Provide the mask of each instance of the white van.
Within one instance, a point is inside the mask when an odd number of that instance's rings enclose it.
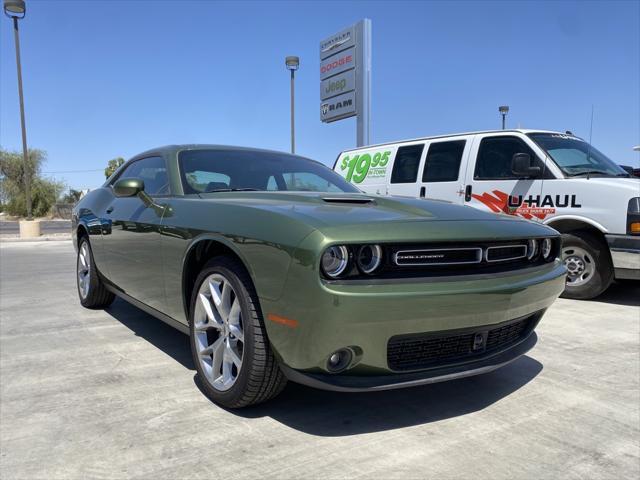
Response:
[[[587,142],[571,133],[519,129],[478,132],[432,137],[369,146],[341,152],[333,169],[365,192],[371,194],[406,196],[445,200],[494,212],[515,215],[551,226],[563,234],[563,257],[568,270],[565,297],[585,299],[598,296],[616,279],[640,279],[640,178],[634,178]]]

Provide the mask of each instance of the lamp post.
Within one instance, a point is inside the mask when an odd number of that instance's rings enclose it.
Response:
[[[499,111],[502,116],[502,130],[504,130],[506,125],[506,116],[509,111],[509,106],[503,105],[505,106],[499,106]]]
[[[26,9],[24,0],[4,0],[4,14],[13,20],[16,57],[19,98],[21,121],[23,156],[25,175],[25,189],[27,216],[27,220],[32,220],[32,207],[30,185],[30,177],[27,146],[25,119],[22,80],[18,20],[25,17]]]
[[[291,154],[295,153],[295,131],[294,108],[294,82],[295,72],[299,67],[299,57],[295,56],[287,56],[285,59],[285,64],[291,75],[290,80],[290,107],[291,111],[290,115],[291,127]]]

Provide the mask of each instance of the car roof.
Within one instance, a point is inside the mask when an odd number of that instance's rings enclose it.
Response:
[[[295,155],[285,152],[274,150],[246,147],[216,144],[172,144],[158,147],[144,151],[132,157],[129,161],[138,159],[153,155],[167,155],[174,154],[179,151],[190,150],[226,150],[262,153],[276,153],[280,155],[295,156],[301,157],[299,155]]]
[[[549,133],[566,135],[568,133],[548,130],[530,129],[506,129],[504,130],[492,130],[476,131],[438,135],[430,136],[387,142],[348,149],[343,150],[341,153],[389,145],[430,140],[437,139],[454,137],[492,133],[521,133],[525,134],[530,133]]]

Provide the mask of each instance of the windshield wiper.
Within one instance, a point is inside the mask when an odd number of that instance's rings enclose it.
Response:
[[[260,191],[259,189],[253,188],[227,188],[223,189],[217,189],[209,190],[202,193],[208,193],[227,192],[231,192],[252,191]]]
[[[598,174],[599,175],[611,175],[607,172],[605,172],[597,170],[588,170],[590,171],[586,171],[575,173],[569,173],[568,176],[573,177],[587,175],[587,177]]]

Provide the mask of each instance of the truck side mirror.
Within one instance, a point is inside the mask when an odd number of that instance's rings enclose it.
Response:
[[[514,175],[520,178],[535,178],[540,176],[541,170],[539,166],[531,166],[531,156],[526,153],[517,153],[513,155],[512,160],[511,168]]]

